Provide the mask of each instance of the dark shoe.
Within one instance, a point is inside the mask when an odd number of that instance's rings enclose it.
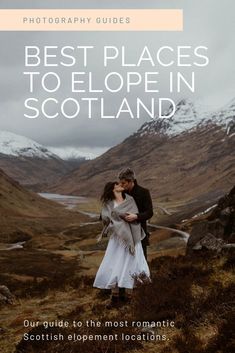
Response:
[[[130,304],[131,302],[131,297],[121,295],[120,297],[119,295],[119,299],[122,304]]]
[[[120,287],[119,290],[119,297],[122,296],[126,297],[125,296],[126,290],[124,287]]]

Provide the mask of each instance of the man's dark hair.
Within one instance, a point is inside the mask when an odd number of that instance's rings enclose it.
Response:
[[[133,170],[129,168],[127,168],[123,170],[119,173],[119,177],[120,181],[122,179],[129,181],[134,181],[136,179],[135,174]]]

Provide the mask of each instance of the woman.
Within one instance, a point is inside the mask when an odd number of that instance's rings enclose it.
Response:
[[[101,199],[103,203],[103,207],[101,213],[101,217],[104,224],[104,228],[101,235],[98,240],[104,235],[110,236],[108,245],[103,259],[97,273],[93,286],[104,289],[111,289],[112,294],[110,306],[115,306],[119,301],[119,288],[126,288],[127,299],[131,298],[133,288],[138,283],[150,282],[150,274],[148,265],[144,256],[141,241],[146,235],[141,227],[140,223],[135,222],[129,223],[124,220],[124,216],[129,213],[139,213],[134,199],[130,195],[124,194],[124,188],[116,182],[108,182],[105,186]]]

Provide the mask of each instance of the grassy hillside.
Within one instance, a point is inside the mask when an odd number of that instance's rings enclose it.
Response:
[[[60,296],[67,304],[66,308],[57,302],[52,303],[52,289],[38,299],[31,298],[32,310],[27,316],[31,318],[34,317],[33,308],[38,311],[38,318],[42,317],[44,311],[44,317],[53,317],[52,311],[57,310],[57,317],[61,319],[86,321],[92,319],[102,323],[102,327],[77,329],[71,328],[66,329],[54,328],[45,330],[42,326],[29,330],[31,334],[51,333],[55,334],[61,332],[66,335],[71,334],[107,334],[112,335],[117,334],[119,339],[115,342],[103,341],[70,342],[66,341],[62,342],[27,342],[22,340],[18,345],[15,352],[19,353],[26,352],[44,353],[73,352],[95,353],[102,352],[113,353],[117,352],[154,353],[231,353],[235,348],[234,324],[235,326],[234,283],[235,275],[234,270],[235,256],[227,251],[218,256],[208,254],[192,257],[181,256],[174,258],[167,256],[157,258],[151,262],[152,284],[136,289],[134,297],[130,306],[123,306],[118,309],[106,310],[107,296],[92,288],[93,278],[88,276],[81,277],[79,281],[74,281],[74,272],[69,277],[67,283],[62,282],[63,292]],[[140,328],[132,327],[132,322],[162,322],[168,320],[175,323],[175,328],[162,328],[152,329],[153,333],[161,337],[166,336],[167,340],[147,341],[145,339],[132,341],[120,339],[120,334],[144,335]],[[127,321],[129,326],[121,328],[104,328],[103,323],[109,320],[120,322]],[[55,298],[59,300],[59,292],[55,291]],[[25,313],[21,314],[21,318],[26,316],[27,311],[25,307]],[[47,301],[47,312],[43,307]],[[19,325],[19,318],[13,325]],[[38,304],[40,309],[36,309],[36,301]],[[49,316],[49,305],[52,309]]]

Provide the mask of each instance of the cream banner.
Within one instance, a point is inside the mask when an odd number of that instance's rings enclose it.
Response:
[[[179,9],[35,9],[2,9],[0,12],[0,30],[3,31],[183,31],[183,10]]]

